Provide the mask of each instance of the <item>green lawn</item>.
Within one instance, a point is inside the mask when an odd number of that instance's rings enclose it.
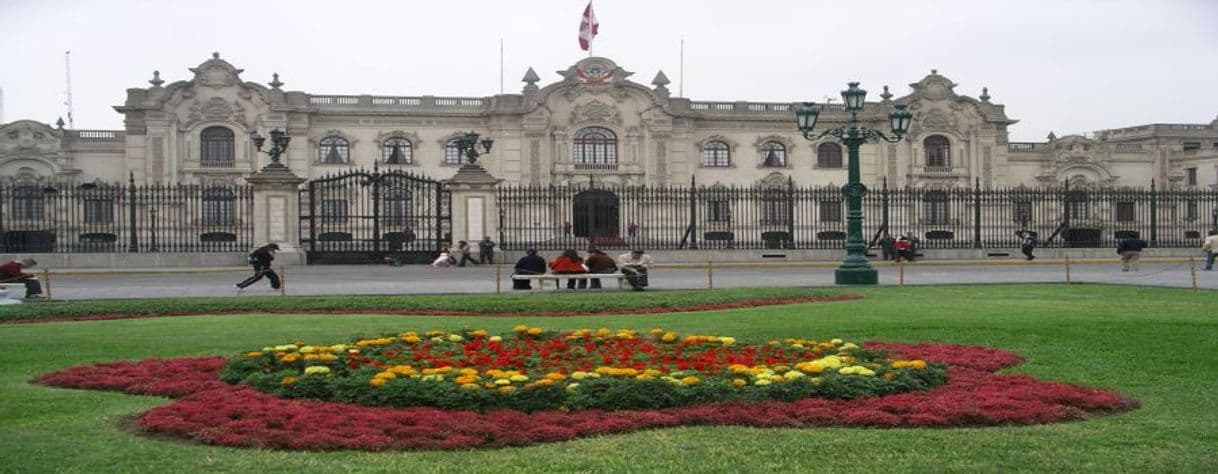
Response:
[[[868,297],[862,300],[699,313],[552,318],[259,315],[201,316],[0,326],[0,472],[90,471],[137,472],[290,472],[313,471],[458,472],[575,471],[588,472],[689,471],[735,472],[746,471],[826,472],[887,471],[1083,471],[1218,472],[1218,394],[1214,366],[1218,359],[1218,293],[1171,289],[1089,285],[982,285],[960,286],[851,289]],[[715,427],[663,429],[521,448],[455,452],[288,452],[208,447],[130,435],[118,430],[119,422],[165,402],[163,398],[49,388],[26,383],[34,376],[75,364],[146,357],[226,354],[296,338],[320,341],[414,329],[480,327],[504,333],[519,322],[554,329],[607,326],[646,329],[654,326],[755,340],[793,336],[846,338],[850,340],[931,341],[989,345],[1014,350],[1029,362],[1012,370],[1040,377],[1118,390],[1143,402],[1141,410],[1084,422],[1028,427],[973,429],[770,429]],[[666,298],[665,292],[647,292],[633,298]],[[485,303],[496,296],[452,297]]]

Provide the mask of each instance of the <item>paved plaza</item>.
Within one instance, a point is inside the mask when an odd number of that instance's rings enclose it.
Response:
[[[437,269],[425,266],[344,266],[288,266],[286,273],[287,295],[491,293],[496,291],[495,266]],[[147,298],[187,296],[238,296],[232,284],[248,276],[249,271],[242,269],[203,269],[192,272],[146,273],[132,272],[80,272],[52,275],[53,298],[58,299]],[[909,285],[1000,283],[1065,282],[1065,266],[1057,261],[1031,264],[912,264],[904,266],[904,284]],[[713,272],[714,288],[777,286],[833,286],[833,263],[806,266],[776,265],[716,267]],[[1191,287],[1189,262],[1143,262],[1138,272],[1122,272],[1115,260],[1111,263],[1071,264],[1071,281],[1080,282],[1178,287]],[[653,289],[700,289],[709,287],[707,268],[654,268],[651,282]],[[898,285],[901,270],[895,266],[880,266],[880,285]],[[1197,270],[1198,288],[1218,289],[1218,273]],[[500,268],[499,291],[511,292],[510,265]],[[263,280],[246,291],[245,295],[279,294]],[[608,287],[615,286],[612,281],[605,281]]]

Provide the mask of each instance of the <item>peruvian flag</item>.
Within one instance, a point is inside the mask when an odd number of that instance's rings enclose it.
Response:
[[[598,32],[599,24],[594,14],[591,0],[587,6],[583,13],[580,25],[579,39],[579,43],[582,50],[586,51],[590,50],[592,40]]]

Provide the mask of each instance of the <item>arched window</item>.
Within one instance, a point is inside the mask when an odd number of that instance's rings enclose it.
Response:
[[[382,210],[385,222],[392,225],[403,226],[408,225],[411,217],[412,203],[412,194],[410,189],[401,187],[393,187],[385,190],[383,196],[383,208]]]
[[[230,225],[234,223],[235,207],[235,195],[232,190],[222,187],[213,187],[205,189],[202,193],[202,224],[207,226]]]
[[[42,189],[34,185],[22,185],[13,188],[11,200],[12,200],[13,218],[20,220],[35,220],[42,219],[44,215],[45,196]]]
[[[702,165],[705,167],[731,167],[729,144],[717,140],[707,142],[703,145],[702,152]]]
[[[842,168],[842,151],[841,146],[835,143],[822,143],[817,148],[817,168]]]
[[[761,165],[765,167],[785,167],[787,162],[786,159],[787,151],[785,145],[776,141],[770,140],[761,144],[759,149]]]
[[[950,142],[946,137],[939,135],[933,135],[928,137],[924,140],[925,166],[930,167],[951,168],[950,151]]]
[[[233,167],[235,162],[234,141],[234,134],[232,130],[226,127],[214,126],[203,130],[200,135],[200,166],[217,168],[222,167]]]
[[[407,138],[395,137],[384,141],[382,145],[383,161],[388,164],[408,164],[413,163],[412,143]]]
[[[457,139],[452,139],[447,142],[444,149],[444,164],[449,165],[461,165],[463,161],[460,148],[457,143]]]
[[[343,164],[348,162],[349,148],[349,143],[346,139],[336,136],[329,136],[322,139],[319,143],[319,161],[324,164]]]
[[[949,213],[949,205],[948,194],[943,191],[930,191],[923,194],[924,212],[923,220],[925,224],[934,225],[944,225],[949,224],[950,220]]]
[[[601,165],[616,165],[618,161],[616,152],[617,140],[616,136],[611,130],[601,127],[587,127],[577,132],[573,140],[573,148],[572,161],[576,164]]]

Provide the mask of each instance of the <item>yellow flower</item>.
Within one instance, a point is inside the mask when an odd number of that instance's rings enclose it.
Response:
[[[550,372],[552,373],[547,373],[543,378],[554,381],[561,381],[566,379],[567,377],[560,373]]]
[[[578,388],[580,384],[576,383],[573,383],[566,386],[566,390],[569,391],[574,391]]]
[[[316,350],[316,348],[312,346],[304,346],[299,349],[299,353],[305,354],[314,353]]]
[[[374,378],[387,379],[385,380],[397,378],[397,376],[394,372],[388,371],[378,372],[378,373],[374,375]]]
[[[540,334],[542,333],[542,329],[537,327],[532,327],[527,329],[527,334],[535,336]]]
[[[768,379],[763,379],[758,379],[754,381],[754,385],[761,386],[765,386],[771,384],[771,381]]]
[[[546,386],[550,385],[554,383],[554,381],[549,379],[542,379],[535,382],[535,385],[542,386]]]
[[[455,383],[462,385],[472,384],[478,380],[477,376],[464,375],[454,379]]]
[[[323,366],[309,366],[304,369],[304,374],[309,375],[323,375],[328,374],[332,371],[329,367]]]
[[[502,386],[506,385],[510,385],[511,381],[508,379],[501,379],[503,378],[494,380],[494,384]]]
[[[299,360],[299,355],[296,353],[288,353],[281,358],[281,362],[291,363]]]
[[[295,383],[297,378],[289,376],[286,376],[281,379],[281,385],[291,385]]]
[[[508,394],[514,392],[516,389],[516,387],[510,386],[503,386],[498,388],[498,392],[502,394]]]
[[[476,390],[480,389],[479,385],[475,383],[466,383],[468,384],[463,384],[462,383],[461,388],[465,390]]]
[[[369,381],[370,385],[374,387],[380,387],[387,383],[388,379],[382,378],[374,378]]]
[[[719,341],[723,346],[731,346],[736,343],[736,339],[732,337],[721,337],[720,336]]]
[[[513,331],[518,332],[525,332],[529,330],[529,327],[525,325],[518,325],[513,328]]]
[[[502,337],[497,335],[496,336],[492,336],[489,338],[487,339],[491,342],[498,342],[502,341]]]
[[[447,337],[450,342],[460,342],[464,340],[465,339],[461,336],[457,334],[451,334]]]
[[[792,370],[787,372],[782,376],[788,380],[794,380],[805,376],[805,374],[801,372]]]
[[[681,379],[680,380],[683,384],[688,385],[693,385],[698,384],[700,380],[697,378],[692,376],[688,376]]]
[[[484,337],[488,335],[488,331],[482,329],[478,329],[478,330],[471,331],[469,334],[472,336],[479,337]]]
[[[674,332],[668,332],[662,335],[660,339],[664,342],[672,342],[676,340],[678,335]]]
[[[523,382],[529,380],[529,377],[525,375],[514,375],[510,377],[509,376],[509,380],[513,382]]]
[[[254,358],[258,357],[262,355],[262,352],[254,351],[250,352],[245,353],[245,357],[248,358]]]
[[[747,381],[743,379],[737,378],[732,381],[733,386],[738,387],[742,387],[746,385],[747,385]]]

